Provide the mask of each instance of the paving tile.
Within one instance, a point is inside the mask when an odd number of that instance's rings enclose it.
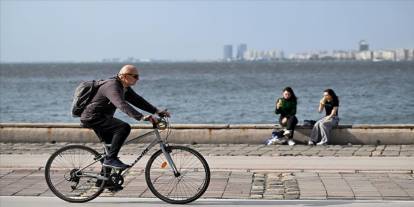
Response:
[[[328,197],[329,198],[340,197],[344,197],[348,198],[350,197],[354,197],[354,194],[351,188],[348,184],[342,177],[340,174],[332,174],[333,176],[326,177],[319,174],[327,193]]]
[[[382,156],[399,156],[400,152],[401,151],[383,151],[382,154]]]
[[[337,151],[327,150],[325,151],[320,151],[318,154],[318,156],[333,156],[337,154]]]

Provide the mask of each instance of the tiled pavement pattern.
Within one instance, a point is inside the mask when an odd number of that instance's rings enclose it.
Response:
[[[262,173],[235,171],[213,171],[209,188],[203,197],[208,198],[275,199],[339,199],[408,200],[414,200],[414,178],[412,174],[390,173],[324,173],[308,172]],[[46,185],[44,178],[44,172],[38,169],[28,170],[14,170],[0,169],[0,196],[51,196],[53,195]],[[114,193],[106,191],[100,196],[135,197],[154,197],[147,187],[145,181],[143,170],[139,170],[130,172],[126,179],[124,190]]]
[[[273,145],[269,146],[263,145],[233,144],[198,144],[194,145],[188,145],[192,148],[195,149],[204,155],[215,156],[329,156],[342,157],[353,156],[376,157],[394,157],[399,156],[410,157],[414,157],[414,145],[338,145],[317,146],[297,145],[292,147],[287,145]],[[0,143],[0,154],[49,154],[70,143]],[[147,144],[128,144],[124,145],[120,153],[124,155],[129,154],[134,155],[141,151]],[[100,150],[102,149],[102,145],[98,143],[88,143],[84,145]],[[155,148],[148,153],[152,154],[156,150]]]
[[[414,178],[412,173],[348,172],[283,172],[239,171],[216,171],[212,169],[211,185],[203,197],[208,198],[237,198],[270,199],[389,199],[414,200]],[[190,146],[204,155],[217,156],[330,156],[343,157],[347,156],[382,157],[401,156],[410,157],[414,156],[414,145],[363,145],[341,146],[337,145],[317,146],[296,145],[292,147],[285,145],[279,145],[267,146],[263,145],[229,144],[218,145],[210,144],[199,144]],[[42,169],[0,169],[0,196],[54,196],[48,188],[44,179],[44,173]],[[69,143],[0,143],[0,154],[38,154],[50,154]],[[152,193],[148,190],[142,169],[134,169],[126,179],[123,190],[115,194],[104,192],[103,196],[134,197],[153,197]],[[122,149],[121,154],[137,154],[146,144],[127,144]],[[102,149],[100,144],[89,143],[85,145],[97,149]]]

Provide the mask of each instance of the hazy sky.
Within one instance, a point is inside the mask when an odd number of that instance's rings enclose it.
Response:
[[[414,48],[414,1],[406,0],[372,0],[358,1],[354,0],[332,1],[197,1],[131,1],[124,0],[110,1],[86,0],[81,1],[67,0],[44,1],[30,0],[18,0],[12,1],[0,0],[0,62],[74,61],[95,61],[104,58],[126,57],[183,60],[200,59],[216,59],[222,57],[224,44],[233,44],[246,43],[249,48],[261,50],[282,49],[286,53],[307,51],[340,49],[347,50],[356,49],[359,40],[364,39],[368,41],[372,49]]]

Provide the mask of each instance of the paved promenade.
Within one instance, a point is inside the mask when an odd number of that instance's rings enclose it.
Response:
[[[297,145],[293,146],[283,145],[273,145],[269,146],[263,145],[235,144],[197,144],[195,145],[187,145],[206,156],[270,156],[274,157],[283,156],[313,156],[324,157],[328,156],[341,157],[357,156],[360,157],[414,157],[414,145],[335,145],[317,146]],[[63,142],[57,143],[0,143],[1,154],[50,154],[62,147],[71,143]],[[133,154],[143,149],[147,144],[128,144],[123,146],[120,153],[124,155]],[[103,146],[99,143],[86,143],[85,145],[93,148],[97,150],[101,150]],[[150,153],[154,152],[156,150],[154,147]]]
[[[291,147],[284,145],[267,146],[263,145],[190,145],[195,149],[205,155],[210,165],[212,172],[211,183],[208,190],[203,197],[207,198],[278,199],[309,199],[313,200],[324,199],[391,200],[414,200],[414,145],[382,145],[376,146],[366,145],[340,146],[336,145],[328,146],[310,146],[298,145]],[[43,166],[50,154],[68,143],[51,144],[0,143],[0,196],[53,196],[47,187],[44,178]],[[146,185],[142,168],[145,164],[145,157],[143,162],[132,169],[127,177],[124,190],[114,194],[106,191],[102,196],[153,198]],[[132,160],[145,144],[130,144],[124,146],[121,152],[121,160]],[[87,145],[97,149],[101,149],[101,145],[92,143]]]

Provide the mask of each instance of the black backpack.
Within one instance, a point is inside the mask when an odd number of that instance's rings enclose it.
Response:
[[[75,117],[80,117],[83,111],[93,98],[97,92],[99,88],[104,82],[103,80],[95,81],[97,80],[93,80],[89,81],[86,81],[82,82],[76,87],[75,92],[73,97],[72,110],[72,116]]]

